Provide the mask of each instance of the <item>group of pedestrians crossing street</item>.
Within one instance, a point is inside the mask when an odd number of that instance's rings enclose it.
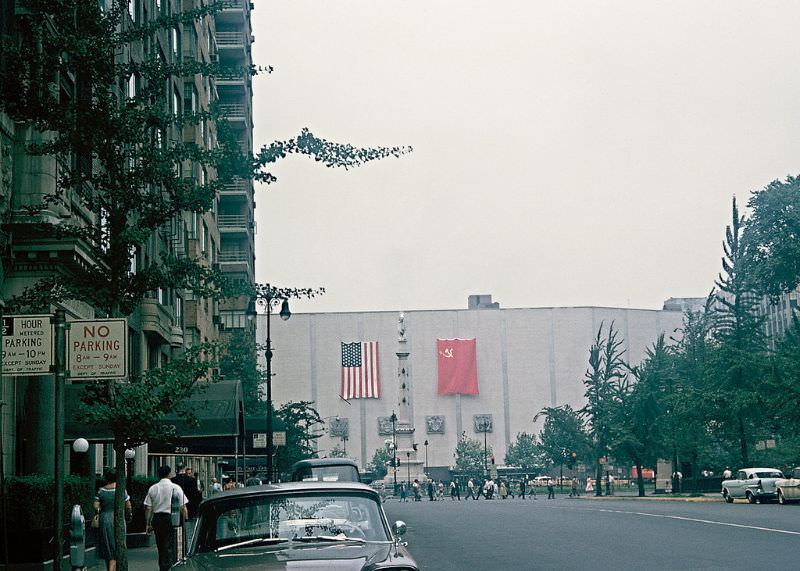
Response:
[[[527,477],[515,479],[500,479],[488,478],[481,481],[470,477],[465,484],[464,496],[465,500],[482,498],[486,500],[516,498],[537,500],[537,488],[532,480]],[[447,484],[442,480],[428,480],[424,483],[416,479],[410,483],[403,481],[398,486],[399,497],[401,502],[412,501],[421,501],[426,495],[429,501],[444,500],[447,492],[452,501],[462,501],[462,484],[455,478]],[[582,493],[594,493],[594,483],[591,478],[587,479],[585,485],[575,476],[569,482],[570,490],[569,497],[579,497]],[[551,478],[546,480],[538,479],[539,483],[545,486],[547,493],[547,499],[555,499],[555,481]]]

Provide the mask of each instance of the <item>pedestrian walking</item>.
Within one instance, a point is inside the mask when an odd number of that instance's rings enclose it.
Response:
[[[554,485],[554,481],[552,479],[548,479],[547,484],[548,498],[546,499],[555,499]]]
[[[434,494],[434,485],[432,480],[429,480],[427,484],[427,490],[429,498],[429,501],[435,501]]]
[[[213,495],[222,491],[223,491],[222,485],[218,482],[217,478],[213,477],[212,476],[211,481],[210,494]]]
[[[579,483],[577,477],[573,477],[571,481],[571,490],[569,498],[570,497],[578,497],[579,495]]]
[[[400,501],[402,502],[406,502],[407,500],[407,489],[406,484],[403,480],[400,485]]]
[[[722,474],[723,479],[731,479],[732,477],[732,472],[730,468],[728,467],[726,467]]]
[[[197,517],[197,512],[201,498],[196,478],[193,476],[190,468],[185,468],[182,464],[178,464],[178,474],[171,480],[176,484],[180,486],[188,502],[187,508],[188,514],[188,519],[193,519]],[[257,479],[254,474],[253,478]]]
[[[474,482],[472,478],[469,478],[468,482],[467,483],[467,494],[465,499],[473,498],[475,500],[479,499],[478,498],[474,493]]]
[[[105,471],[104,477],[106,481],[105,485],[99,489],[94,500],[94,508],[99,517],[99,522],[97,544],[97,556],[105,561],[107,571],[116,571],[116,550],[114,516],[114,500],[116,493],[116,471],[110,468]],[[126,515],[131,512],[130,496],[125,491],[125,503]]]
[[[499,492],[500,498],[504,500],[507,499],[508,495],[508,490],[507,486],[505,482],[501,480],[499,486]]]
[[[520,494],[523,501],[526,497],[527,477],[528,476],[526,476],[521,479],[520,480]]]
[[[414,497],[414,501],[421,501],[421,495],[420,484],[418,480],[419,479],[415,479],[413,484],[412,486]]]
[[[167,571],[178,559],[177,555],[176,532],[173,526],[171,514],[173,494],[178,501],[183,518],[188,519],[187,499],[181,487],[170,480],[171,468],[167,465],[162,465],[158,470],[159,481],[150,487],[144,501],[147,532],[154,531],[158,553],[160,571]]]
[[[591,478],[587,478],[587,484],[586,482],[585,492],[588,494],[594,492],[593,480]]]
[[[438,499],[443,500],[444,496],[444,484],[442,480],[440,480],[438,484],[437,497]]]

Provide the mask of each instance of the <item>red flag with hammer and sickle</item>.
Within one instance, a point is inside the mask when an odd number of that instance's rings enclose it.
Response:
[[[437,339],[438,363],[438,395],[460,394],[475,395],[479,394],[477,378],[476,343],[476,339]]]

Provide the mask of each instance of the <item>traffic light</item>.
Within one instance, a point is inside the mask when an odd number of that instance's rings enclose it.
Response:
[[[577,452],[573,451],[568,456],[567,460],[567,464],[570,469],[574,468],[577,458]]]

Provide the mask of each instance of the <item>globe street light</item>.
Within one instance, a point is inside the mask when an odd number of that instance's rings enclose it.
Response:
[[[133,476],[133,468],[132,470],[133,463],[136,453],[135,449],[131,448],[125,449],[124,455],[127,465],[128,474],[127,475],[129,479]]]

